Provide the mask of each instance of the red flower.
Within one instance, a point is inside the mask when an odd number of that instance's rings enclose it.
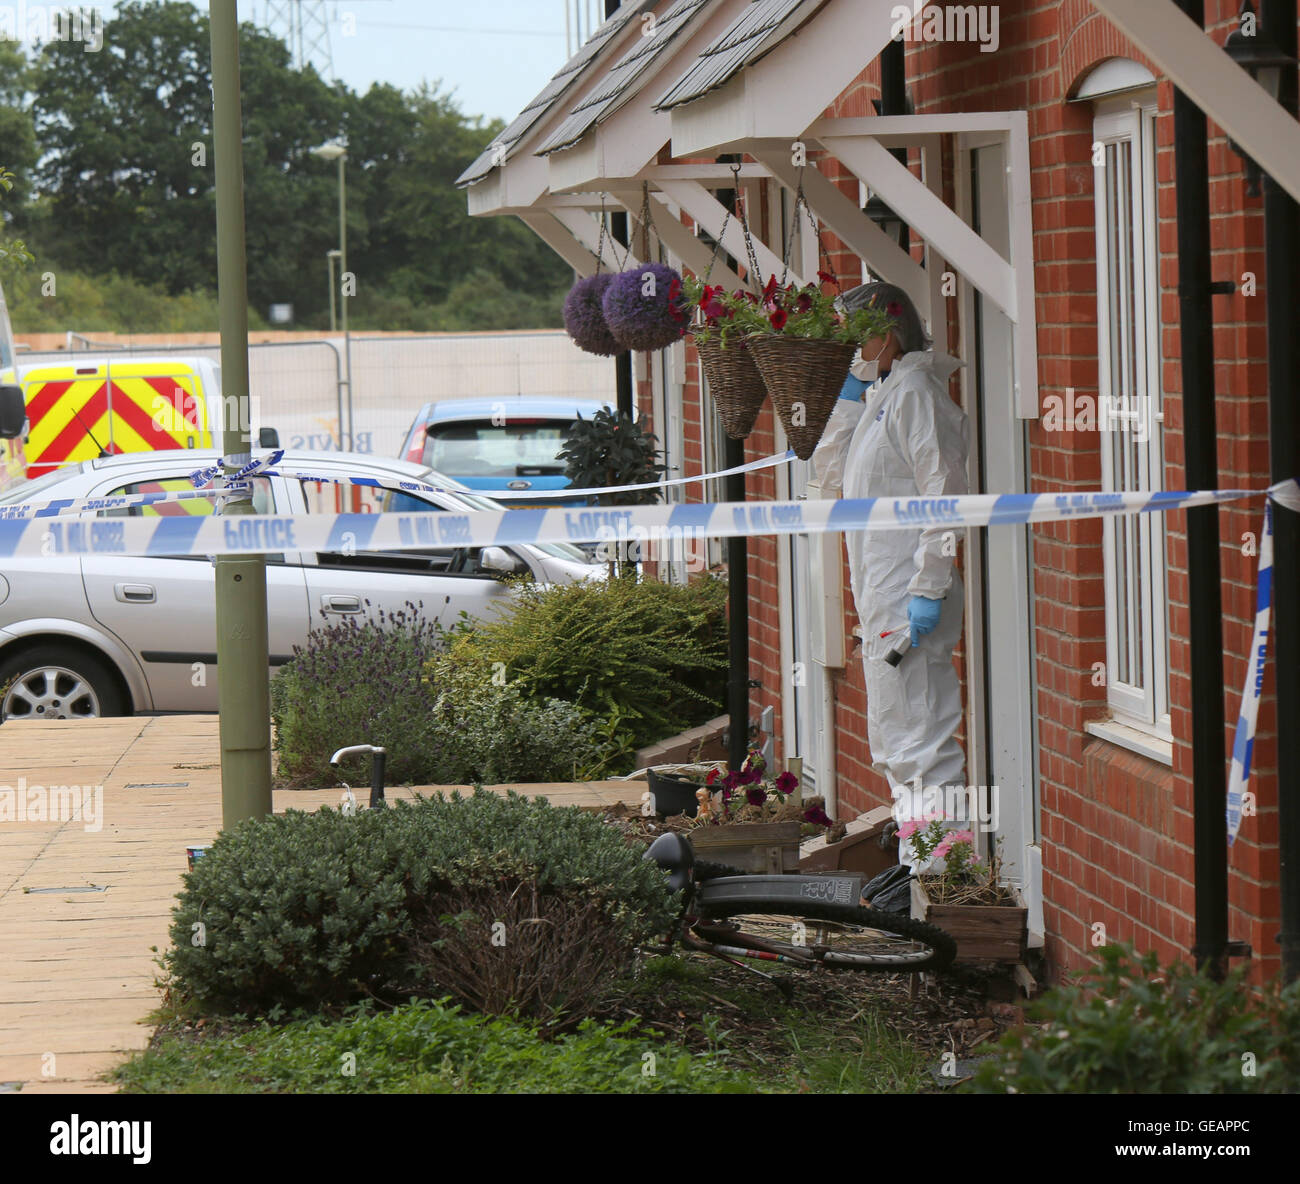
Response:
[[[719,776],[719,770],[715,768],[709,772],[706,778],[706,784],[713,785]]]
[[[756,806],[761,806],[765,804],[766,800],[766,794],[764,790],[760,788],[752,788],[746,791],[746,797],[749,804]]]
[[[774,273],[770,278],[762,293],[764,301],[768,301],[772,299],[778,288],[777,281]]]
[[[818,270],[818,277],[821,282],[833,284],[838,287],[838,282],[833,274],[823,270]]]
[[[705,316],[712,322],[725,315],[731,315],[731,311],[717,298],[722,294],[722,289],[706,288],[705,294],[701,301],[701,308]]]
[[[803,817],[805,822],[826,826],[834,825],[832,821],[822,808],[815,806],[811,806],[805,810]]]
[[[791,794],[798,784],[798,777],[787,771],[780,774],[776,779],[775,785],[779,792],[786,795]]]
[[[796,302],[796,311],[799,313],[806,313],[812,308],[813,302],[812,296],[806,292],[800,293]]]
[[[890,316],[896,318],[901,317],[903,312],[901,304],[897,301],[892,301],[887,306],[885,311]]]
[[[775,331],[779,332],[784,328],[788,320],[788,315],[783,308],[778,308],[768,317]]]

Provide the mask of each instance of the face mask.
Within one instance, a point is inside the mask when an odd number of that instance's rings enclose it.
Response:
[[[851,366],[850,371],[853,377],[868,384],[873,383],[879,378],[879,359],[889,345],[887,341],[881,348],[874,359],[866,360],[861,353]]]

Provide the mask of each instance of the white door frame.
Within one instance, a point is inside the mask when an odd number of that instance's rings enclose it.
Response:
[[[973,783],[988,786],[989,800],[998,810],[997,827],[989,841],[1002,838],[1005,872],[1031,895],[1041,892],[1041,885],[1027,882],[1042,865],[1024,851],[1038,839],[1037,746],[1033,652],[1033,608],[1028,527],[1000,527],[986,530],[987,561],[976,530],[967,531],[966,638],[968,681],[968,771]],[[960,286],[961,339],[967,364],[960,372],[964,406],[983,417],[983,425],[972,414],[971,487],[976,490],[982,463],[986,492],[1013,493],[1028,490],[1028,447],[1025,421],[1016,416],[1010,382],[1001,390],[986,390],[982,406],[976,409],[977,366],[983,361],[1011,371],[1010,327],[1002,335],[1006,357],[981,359],[984,341],[976,342],[976,292],[969,283]],[[975,216],[971,169],[976,151],[1000,148],[1003,178],[1008,164],[1006,137],[972,132],[957,137],[955,178],[958,213],[969,223]],[[1009,248],[1011,212],[1003,194],[981,220],[981,235],[1000,251]],[[984,317],[1006,318],[986,298],[981,305]]]

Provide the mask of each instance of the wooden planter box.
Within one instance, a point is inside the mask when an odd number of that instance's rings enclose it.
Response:
[[[796,822],[763,823],[746,823],[703,826],[691,831],[689,836],[696,858],[729,865],[752,874],[778,874],[793,873],[799,870],[800,823]]]
[[[1026,944],[1027,932],[1027,908],[1017,888],[1015,905],[943,905],[931,903],[926,893],[922,878],[913,878],[911,882],[911,914],[914,919],[930,922],[951,935],[957,942],[957,963],[985,960],[1019,962]]]

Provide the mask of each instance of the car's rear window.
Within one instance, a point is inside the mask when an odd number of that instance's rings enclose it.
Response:
[[[572,419],[538,418],[512,421],[504,425],[493,424],[490,419],[434,425],[430,428],[423,459],[425,466],[458,477],[500,477],[562,475],[565,466],[556,456],[564,444]]]

